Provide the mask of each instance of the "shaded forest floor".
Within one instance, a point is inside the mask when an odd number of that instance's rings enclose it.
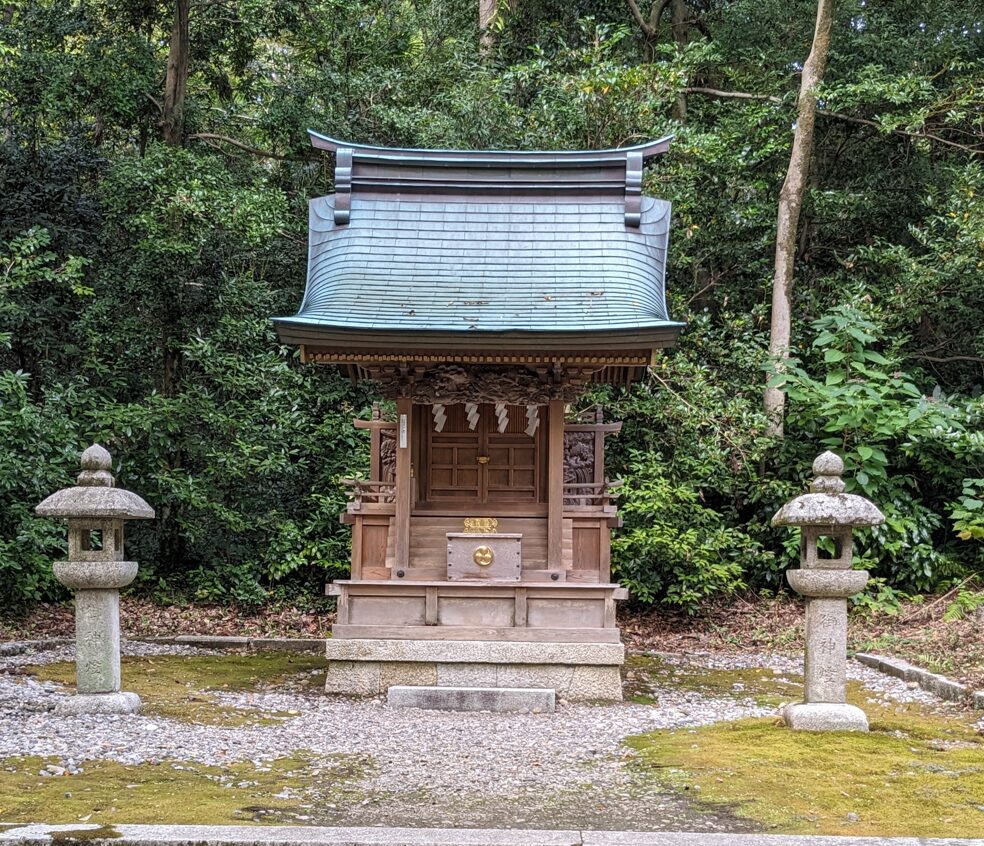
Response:
[[[787,596],[738,596],[709,606],[696,617],[665,609],[621,609],[620,622],[626,644],[630,649],[688,653],[702,651],[729,653],[773,651],[795,653],[802,649],[803,610],[801,601]],[[905,603],[893,614],[853,610],[848,641],[852,650],[894,655],[984,690],[984,638],[980,633],[984,608],[959,620],[943,620],[952,597],[948,593],[940,597],[926,597],[920,603]],[[284,603],[254,609],[203,604],[163,605],[132,596],[122,598],[121,618],[124,634],[133,637],[165,636],[179,634],[300,637],[327,637],[334,615],[326,607],[316,610]],[[21,616],[0,618],[0,641],[72,636],[75,630],[72,603],[37,605]]]

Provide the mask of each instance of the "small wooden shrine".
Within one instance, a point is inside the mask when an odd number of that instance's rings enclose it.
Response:
[[[298,315],[274,319],[282,341],[300,345],[303,361],[340,366],[355,380],[371,380],[381,397],[396,403],[392,420],[375,408],[371,419],[354,421],[371,438],[370,478],[349,480],[350,502],[342,519],[353,528],[351,578],[328,585],[339,606],[329,645],[328,691],[375,694],[395,684],[548,687],[571,699],[621,697],[618,672],[623,656],[614,603],[626,595],[610,576],[610,529],[618,525],[614,486],[604,474],[605,438],[620,430],[596,409],[577,419],[564,413],[594,383],[628,384],[645,372],[657,349],[673,344],[683,324],[669,320],[663,290],[671,204],[642,194],[643,160],[668,150],[669,138],[629,148],[576,152],[480,152],[395,149],[352,144],[311,133],[314,146],[335,153],[335,194],[311,201],[308,282]]]

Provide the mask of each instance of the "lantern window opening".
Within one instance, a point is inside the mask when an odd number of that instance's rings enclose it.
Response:
[[[90,529],[83,532],[81,538],[81,548],[85,551],[103,551],[103,529]]]

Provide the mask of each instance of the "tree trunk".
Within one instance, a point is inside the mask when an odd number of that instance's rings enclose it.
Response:
[[[491,27],[495,21],[499,5],[498,0],[479,0],[479,25],[481,44],[481,51],[484,55],[490,51],[496,39]],[[518,7],[519,0],[508,0],[507,6],[510,11],[514,11]]]
[[[791,331],[792,294],[798,223],[807,181],[814,138],[814,127],[817,108],[814,90],[822,80],[829,52],[836,0],[818,0],[817,18],[811,51],[803,67],[791,156],[779,199],[770,332],[770,355],[780,362],[788,357]],[[769,419],[769,434],[782,436],[785,395],[777,388],[767,386],[764,397],[764,407]]]
[[[685,0],[672,0],[671,17],[672,34],[675,45],[681,50],[686,46],[689,40],[689,20],[690,13]],[[687,121],[687,104],[686,93],[681,90],[677,95],[672,115],[683,124]]]
[[[176,0],[173,24],[170,40],[161,125],[163,141],[170,146],[180,146],[183,140],[184,120],[183,112],[189,68],[189,16],[191,0]]]

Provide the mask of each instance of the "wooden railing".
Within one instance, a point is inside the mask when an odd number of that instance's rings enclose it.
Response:
[[[621,479],[612,482],[606,481],[598,483],[573,483],[564,485],[564,507],[601,508],[605,509],[614,508],[614,502],[620,495],[619,489],[623,483]]]
[[[341,480],[347,489],[346,493],[349,499],[348,512],[362,511],[364,505],[379,505],[390,504],[395,501],[395,482],[376,481],[353,478],[345,478]]]

